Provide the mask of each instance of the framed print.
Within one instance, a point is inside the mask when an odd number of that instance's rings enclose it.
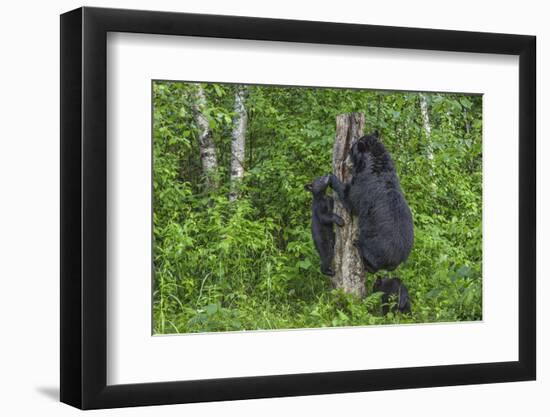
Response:
[[[61,15],[61,401],[85,409],[533,380],[536,376],[535,253],[535,38],[530,36],[84,7]]]

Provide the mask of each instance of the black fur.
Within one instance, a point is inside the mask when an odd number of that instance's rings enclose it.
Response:
[[[331,185],[346,208],[358,217],[359,229],[359,234],[355,244],[362,258],[367,271],[374,273],[381,269],[391,271],[407,259],[413,245],[414,236],[412,215],[401,189],[392,158],[380,140],[377,133],[360,138],[354,143],[348,157],[353,167],[353,175],[350,183],[343,183],[331,174]]]
[[[410,313],[411,307],[408,290],[399,278],[377,278],[373,286],[373,292],[382,292],[382,304],[383,302],[382,311],[385,316],[389,311],[389,305],[390,299],[393,295],[396,300],[396,305],[392,307],[392,311],[397,311],[404,313]]]
[[[344,222],[341,217],[333,213],[334,203],[333,198],[325,195],[325,191],[330,182],[330,177],[328,175],[314,179],[311,184],[307,184],[304,188],[313,194],[312,209],[312,218],[311,227],[313,240],[316,248],[320,256],[321,264],[321,272],[326,275],[332,276],[334,273],[331,267],[334,254],[335,234],[333,230],[333,222],[339,226],[343,226]]]

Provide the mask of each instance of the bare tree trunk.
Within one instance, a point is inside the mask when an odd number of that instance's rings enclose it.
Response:
[[[423,125],[427,142],[426,148],[427,152],[427,158],[431,161],[434,157],[433,152],[433,148],[431,144],[431,126],[427,99],[425,95],[420,93],[419,95],[421,115],[422,117]]]
[[[246,86],[238,86],[235,95],[235,102],[234,107],[235,115],[233,125],[231,148],[231,169],[230,174],[231,190],[229,196],[229,201],[234,201],[239,197],[238,187],[244,176],[245,151],[247,122],[247,115],[245,103],[247,92]]]
[[[365,282],[365,272],[363,263],[356,248],[353,244],[358,232],[358,222],[356,217],[351,215],[343,206],[335,196],[334,212],[345,220],[345,226],[335,228],[336,239],[335,244],[334,269],[335,275],[331,278],[334,286],[362,298],[366,295]],[[337,115],[336,122],[336,135],[333,150],[333,169],[334,175],[344,182],[350,181],[352,174],[350,168],[345,162],[354,141],[363,135],[365,120],[364,114],[360,113]]]
[[[218,166],[216,152],[216,148],[212,136],[212,132],[204,112],[206,107],[206,98],[202,87],[198,82],[195,86],[195,98],[193,106],[193,112],[194,118],[199,130],[199,143],[200,155],[203,172],[206,178],[206,183],[208,188],[217,187],[217,181],[215,176]]]

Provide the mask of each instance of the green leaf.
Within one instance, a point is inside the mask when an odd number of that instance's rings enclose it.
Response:
[[[309,269],[312,265],[309,259],[307,257],[306,259],[299,261],[297,264],[298,267],[305,270]]]
[[[457,275],[463,278],[468,277],[469,277],[471,272],[471,268],[465,265],[463,266],[461,266],[457,271]]]
[[[470,109],[472,105],[472,104],[469,99],[465,97],[461,97],[459,100],[459,101],[463,107],[467,108],[465,109]]]
[[[210,316],[211,315],[215,314],[219,309],[219,305],[217,304],[210,304],[206,306],[205,309],[206,314]]]
[[[338,311],[338,316],[341,321],[345,322],[349,320],[349,318],[343,311],[339,310]]]
[[[224,93],[222,89],[221,89],[219,84],[214,84],[216,83],[212,84],[217,95],[218,96],[220,97],[223,96]]]

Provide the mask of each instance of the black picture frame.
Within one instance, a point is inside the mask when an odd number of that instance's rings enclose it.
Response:
[[[536,115],[536,38],[531,36],[364,25],[241,17],[95,8],[83,7],[61,15],[61,307],[61,401],[82,409],[89,409],[321,394],[532,380],[536,379]],[[108,32],[122,32],[363,46],[515,55],[519,56],[519,301],[519,361],[506,362],[264,376],[107,386],[106,300],[107,296],[106,250],[107,238],[107,181],[106,40]]]

